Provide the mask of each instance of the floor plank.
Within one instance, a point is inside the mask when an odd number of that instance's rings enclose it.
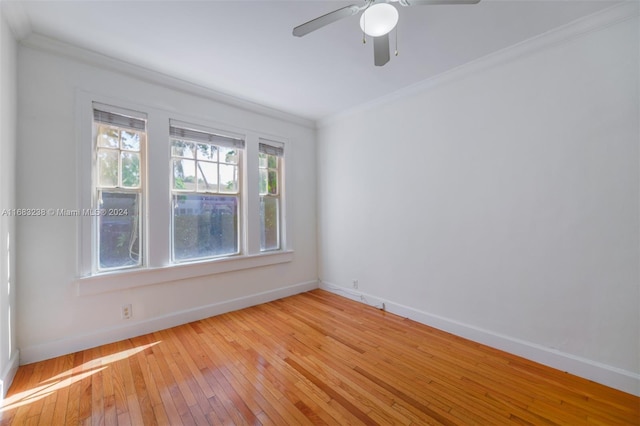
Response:
[[[411,321],[321,290],[306,293],[65,356],[20,367],[0,411],[0,425],[44,424],[167,425],[308,425],[372,425],[561,424],[640,425],[640,398]]]

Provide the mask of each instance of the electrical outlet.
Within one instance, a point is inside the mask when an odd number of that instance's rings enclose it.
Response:
[[[359,285],[359,283],[357,279],[354,279],[352,282],[353,287],[354,289],[358,289]]]
[[[124,319],[130,319],[132,316],[132,305],[130,304],[126,304],[121,306],[121,318]]]

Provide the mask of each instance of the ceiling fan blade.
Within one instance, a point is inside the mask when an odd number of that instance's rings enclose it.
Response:
[[[377,66],[382,66],[386,64],[390,60],[389,39],[389,34],[385,34],[385,35],[373,38],[374,44],[374,64]]]
[[[447,5],[468,4],[476,4],[480,2],[480,0],[405,0],[406,4],[410,6],[419,5]]]
[[[307,34],[323,27],[329,24],[344,18],[357,14],[362,9],[356,5],[350,5],[326,14],[296,27],[293,30],[293,36],[301,37]]]

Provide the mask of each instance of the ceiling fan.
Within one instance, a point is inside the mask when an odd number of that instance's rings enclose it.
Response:
[[[363,12],[360,18],[360,26],[365,35],[372,36],[374,43],[374,65],[383,66],[390,60],[389,43],[389,34],[396,26],[398,19],[398,11],[391,3],[398,3],[402,6],[436,5],[476,4],[481,0],[365,0],[363,5],[350,5],[326,14],[293,28],[293,35],[299,37],[304,36],[329,24],[344,18]]]

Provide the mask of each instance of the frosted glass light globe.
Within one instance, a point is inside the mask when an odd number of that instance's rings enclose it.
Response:
[[[387,3],[377,3],[366,9],[361,16],[360,21],[360,26],[363,31],[366,34],[372,37],[378,37],[389,33],[396,25],[398,21],[398,12],[395,7]]]

